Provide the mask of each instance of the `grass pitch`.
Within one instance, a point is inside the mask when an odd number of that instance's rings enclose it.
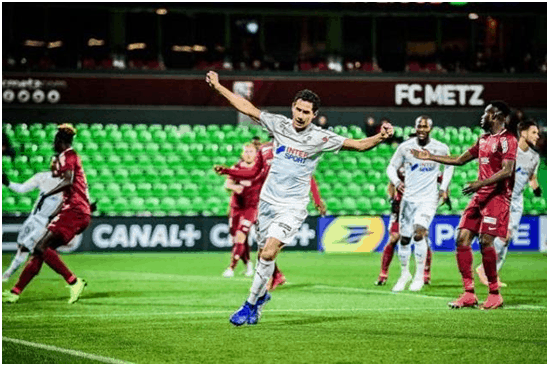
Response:
[[[45,265],[40,275],[33,280],[16,304],[2,304],[2,359],[3,363],[231,363],[359,363],[547,363],[547,256],[539,253],[510,253],[500,276],[509,286],[502,289],[506,308],[489,311],[474,309],[449,310],[446,303],[461,294],[461,282],[453,253],[434,253],[431,285],[419,293],[404,292],[394,295],[390,291],[400,272],[398,258],[394,257],[387,286],[379,287],[373,285],[379,271],[380,253],[354,254],[324,254],[313,252],[287,252],[280,255],[278,262],[289,282],[272,292],[273,299],[265,308],[259,325],[236,328],[228,322],[229,315],[246,300],[251,280],[240,274],[244,267],[239,265],[234,279],[220,277],[229,260],[229,253],[194,253],[74,254],[62,256],[76,274],[89,282],[78,304],[67,305],[69,293],[62,278]],[[486,298],[487,288],[477,282],[477,293],[481,302]],[[17,281],[18,271],[2,289],[9,289]],[[3,269],[10,263],[11,255],[3,254]],[[475,252],[475,265],[480,262],[480,254]]]

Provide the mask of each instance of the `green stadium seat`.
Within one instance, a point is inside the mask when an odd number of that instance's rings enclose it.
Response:
[[[171,197],[176,198],[180,197],[182,193],[183,187],[182,183],[176,182],[171,182],[168,186],[167,191],[167,195]]]
[[[357,203],[355,198],[349,197],[344,197],[342,201],[342,206],[345,210],[346,211],[352,214],[353,214],[358,211],[357,207]]]
[[[8,171],[12,169],[14,165],[12,160],[11,157],[7,156],[2,156],[2,168],[4,171]]]
[[[101,168],[98,173],[98,180],[102,183],[106,184],[115,182],[115,178],[113,173],[110,169],[106,168]]]
[[[175,199],[170,197],[166,197],[161,200],[159,205],[159,209],[166,212],[172,212],[177,210],[177,203]]]
[[[121,184],[121,194],[125,196],[126,197],[133,197],[138,195],[136,184],[132,182],[126,181]]]
[[[369,198],[365,197],[359,197],[356,201],[356,207],[358,211],[362,214],[369,215],[372,209],[372,205]]]
[[[23,196],[18,199],[15,207],[16,211],[24,213],[30,213],[30,212],[33,207],[33,200],[29,197],[27,197]]]
[[[199,187],[197,184],[193,183],[188,183],[183,186],[182,195],[186,197],[193,197],[197,194]]]
[[[137,184],[137,188],[136,188],[138,196],[143,197],[150,197],[152,194],[152,184],[148,182],[141,182]]]
[[[13,167],[18,170],[21,171],[29,166],[29,161],[28,157],[23,155],[24,156],[20,155],[15,157]]]
[[[6,213],[10,213],[16,211],[16,201],[14,196],[6,197],[3,193],[2,200],[2,211]]]
[[[120,185],[119,184],[115,182],[111,182],[111,183],[104,184],[105,194],[105,195],[114,199],[114,198],[122,196],[121,191]]]
[[[158,211],[160,206],[160,201],[158,198],[154,197],[146,197],[145,200],[144,205],[145,203],[145,211],[151,212]]]
[[[87,130],[82,130],[84,131],[79,131],[74,139],[74,141],[76,141],[84,143],[84,144],[90,142],[94,141],[91,131]]]
[[[49,159],[47,162],[46,159],[42,156],[38,155],[36,156],[32,156],[29,160],[29,164],[34,171],[37,172],[44,171],[48,169],[49,169]]]
[[[342,184],[344,183],[334,183],[331,194],[335,197],[341,198],[340,197],[346,196],[347,192],[346,185]]]

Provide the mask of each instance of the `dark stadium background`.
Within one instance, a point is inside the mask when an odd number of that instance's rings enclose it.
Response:
[[[503,98],[515,111],[513,122],[524,116],[536,119],[544,131],[538,147],[542,160],[538,177],[546,193],[546,114],[547,20],[545,3],[451,3],[164,3],[3,3],[3,144],[9,141],[9,149],[3,153],[3,171],[19,183],[48,166],[55,123],[71,122],[79,129],[74,145],[84,161],[93,200],[98,200],[99,210],[77,251],[229,250],[226,229],[228,195],[223,189],[223,179],[214,175],[210,167],[217,163],[233,164],[237,159],[241,145],[255,135],[266,136],[259,128],[238,128],[239,115],[204,83],[206,70],[218,70],[222,83],[228,87],[253,85],[251,101],[261,108],[288,115],[293,94],[304,87],[314,90],[322,97],[321,113],[336,132],[359,138],[368,132],[364,123],[370,115],[377,122],[386,117],[397,127],[397,139],[365,154],[347,153],[326,157],[315,173],[331,216],[378,216],[387,221],[390,205],[384,192],[388,180],[384,170],[398,142],[410,135],[415,117],[426,113],[432,116],[436,127],[432,136],[449,144],[456,155],[474,142],[480,131],[478,124],[484,102]],[[38,194],[18,195],[2,187],[3,250],[12,250],[17,229],[31,208]],[[525,205],[526,241],[513,249],[537,250],[545,243],[546,197],[536,198],[527,187]],[[442,207],[436,222],[450,222],[453,227],[469,198],[461,195],[461,186],[476,176],[475,164],[457,169],[450,187],[454,208]],[[310,217],[294,249],[316,250],[321,229],[315,209],[310,205]],[[437,240],[434,226],[430,237],[439,250],[453,250],[451,233]],[[153,227],[149,240],[130,239],[133,224],[141,234],[147,224]],[[382,249],[385,241],[371,243],[370,250]],[[157,229],[157,242],[151,239]]]

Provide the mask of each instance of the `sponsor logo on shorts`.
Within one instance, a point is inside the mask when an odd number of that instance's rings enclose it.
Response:
[[[497,223],[497,219],[492,217],[487,217],[487,216],[483,218],[483,222],[491,225],[496,225]]]

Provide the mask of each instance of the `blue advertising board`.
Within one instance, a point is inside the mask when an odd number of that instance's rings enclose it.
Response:
[[[389,216],[368,217],[354,216],[333,217],[319,217],[318,228],[318,249],[327,252],[365,252],[382,251],[389,239],[389,234],[387,229],[389,221]],[[539,251],[544,246],[546,239],[547,221],[545,216],[523,216],[518,230],[510,244],[509,251]],[[436,216],[429,229],[429,239],[431,248],[436,251],[444,251],[451,252],[455,250],[455,239],[460,219],[460,216]],[[472,246],[473,250],[479,250],[479,242],[475,239]]]

